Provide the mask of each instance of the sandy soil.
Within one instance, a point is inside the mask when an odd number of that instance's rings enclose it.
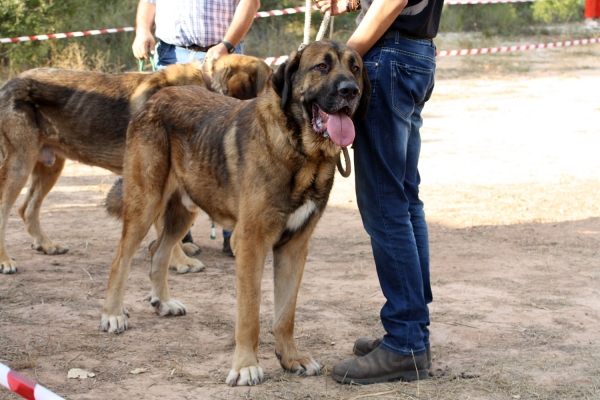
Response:
[[[188,316],[160,319],[142,299],[149,291],[149,255],[146,248],[154,233],[143,242],[134,260],[125,302],[131,312],[130,330],[120,336],[99,332],[98,325],[111,261],[120,237],[120,224],[106,217],[101,202],[115,177],[101,169],[70,163],[44,204],[42,222],[50,235],[71,245],[69,254],[53,257],[34,252],[15,207],[8,224],[7,244],[20,269],[17,275],[0,276],[0,361],[68,399],[232,399],[236,398],[269,399],[364,398],[399,399],[600,399],[600,156],[600,45],[583,47],[485,56],[441,58],[435,95],[426,108],[421,165],[422,189],[430,226],[434,301],[431,305],[433,369],[435,378],[413,383],[396,382],[369,386],[340,386],[329,377],[329,370],[336,361],[351,356],[352,344],[358,336],[382,334],[378,313],[383,303],[369,244],[356,207],[353,180],[337,177],[330,204],[313,237],[298,304],[296,336],[300,348],[311,352],[324,368],[319,377],[297,377],[284,374],[275,358],[271,331],[273,310],[271,262],[267,263],[263,285],[259,358],[267,380],[258,387],[229,388],[224,382],[232,358],[235,311],[235,262],[221,252],[221,238],[211,241],[208,217],[201,215],[192,230],[207,271],[198,274],[170,275],[171,292],[188,306]],[[81,368],[96,375],[83,380],[66,378],[70,368]],[[18,397],[0,388],[0,400]]]

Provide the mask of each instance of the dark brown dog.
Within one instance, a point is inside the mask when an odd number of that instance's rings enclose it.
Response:
[[[17,272],[16,264],[8,255],[5,245],[6,224],[11,208],[31,175],[31,184],[19,212],[34,240],[32,247],[47,254],[61,254],[68,251],[68,247],[49,238],[40,225],[39,216],[42,201],[58,179],[67,158],[107,169],[121,175],[127,126],[131,118],[153,94],[162,88],[170,86],[193,85],[205,86],[200,63],[196,62],[188,65],[173,65],[154,73],[127,73],[111,75],[96,72],[50,69],[36,69],[28,71],[9,81],[0,91],[0,272],[7,274]],[[214,65],[212,86],[220,91],[242,96],[259,94],[267,89],[266,83],[272,74],[271,68],[258,58],[239,55],[228,55],[219,59]],[[199,250],[194,245],[186,244],[187,248],[176,247],[171,264],[181,273],[201,270],[204,266],[199,260],[187,257],[182,250],[192,254]],[[238,74],[244,77],[244,82],[239,81]],[[255,84],[248,87],[248,79]]]
[[[131,260],[155,219],[162,215],[164,228],[152,250],[151,282],[152,290],[148,298],[159,315],[183,315],[187,310],[182,303],[171,298],[167,282],[169,256],[173,248],[186,233],[200,208],[227,229],[234,229],[232,244],[236,255],[237,301],[236,349],[227,382],[230,386],[259,384],[263,378],[263,370],[258,366],[259,312],[262,274],[267,253],[273,251],[275,278],[275,310],[273,330],[276,342],[276,353],[284,369],[296,374],[317,375],[321,366],[309,355],[299,353],[294,340],[294,320],[296,299],[307,255],[309,239],[326,206],[332,185],[340,146],[348,146],[354,140],[354,128],[350,117],[365,114],[371,88],[359,54],[346,45],[329,41],[315,42],[291,56],[272,78],[272,89],[257,99],[242,101],[214,94],[197,87],[165,88],[155,95],[134,118],[129,128],[123,180],[123,233],[117,254],[112,264],[107,293],[101,317],[101,329],[111,332],[123,332],[127,327],[127,311],[124,307],[125,288]],[[118,191],[111,191],[113,196],[119,196]]]

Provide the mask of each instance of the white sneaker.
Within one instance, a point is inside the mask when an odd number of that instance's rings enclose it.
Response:
[[[584,22],[585,26],[589,28],[594,28],[599,26],[599,25],[598,21],[592,18],[586,18]]]

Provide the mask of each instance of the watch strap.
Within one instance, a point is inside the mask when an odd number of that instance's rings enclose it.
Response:
[[[224,44],[230,54],[234,52],[236,48],[230,43],[224,40],[220,42],[223,44]]]

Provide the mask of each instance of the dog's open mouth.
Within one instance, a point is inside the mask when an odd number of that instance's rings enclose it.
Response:
[[[355,131],[353,123],[348,115],[349,109],[345,107],[333,113],[329,114],[320,109],[320,107],[314,102],[312,108],[313,113],[312,124],[315,133],[320,134],[331,139],[333,143],[341,147],[345,147],[351,144],[355,137]]]

